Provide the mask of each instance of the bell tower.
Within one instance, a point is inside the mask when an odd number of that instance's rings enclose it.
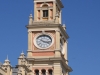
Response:
[[[67,49],[67,40],[69,37],[67,33],[66,32],[66,28],[64,24],[62,26],[61,19],[61,13],[63,6],[61,0],[33,0],[34,4],[34,15],[30,14],[29,18],[29,22],[27,26],[26,26],[28,30],[28,42],[27,59],[28,63],[31,65],[32,75],[67,75],[72,71],[71,67],[68,66]]]
[[[34,0],[34,21],[44,21],[53,22],[57,19],[54,17],[58,17],[58,23],[62,24],[61,23],[61,8],[63,8],[62,2],[59,0]]]

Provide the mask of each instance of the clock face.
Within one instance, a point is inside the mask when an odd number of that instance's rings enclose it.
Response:
[[[52,43],[52,39],[49,35],[43,34],[44,35],[39,35],[36,39],[36,43],[39,48],[46,48],[50,47],[51,43]]]

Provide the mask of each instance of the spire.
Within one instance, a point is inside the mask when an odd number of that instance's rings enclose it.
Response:
[[[8,59],[8,54],[7,56],[7,61]]]
[[[7,60],[5,60],[3,65],[10,65],[10,62],[8,58],[8,54],[6,59]]]
[[[9,61],[8,58],[8,54],[7,57],[5,61]]]
[[[32,15],[32,12],[29,17],[30,18],[34,17]]]
[[[21,55],[24,55],[23,50],[22,51]]]
[[[22,52],[19,57],[20,58],[25,58],[25,55],[22,49]]]

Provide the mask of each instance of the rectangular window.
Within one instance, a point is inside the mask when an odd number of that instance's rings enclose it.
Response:
[[[43,10],[43,17],[48,17],[48,10]]]

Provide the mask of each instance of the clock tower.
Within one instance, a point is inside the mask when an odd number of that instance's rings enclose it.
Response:
[[[34,18],[31,13],[29,17],[29,24],[26,26],[28,30],[28,43],[27,58],[28,64],[30,64],[32,72],[31,74],[34,75],[69,75],[67,74],[73,70],[68,66],[67,49],[67,40],[69,37],[67,33],[66,32],[66,28],[64,24],[62,26],[61,12],[63,7],[64,7],[61,1],[62,0],[34,0]]]

